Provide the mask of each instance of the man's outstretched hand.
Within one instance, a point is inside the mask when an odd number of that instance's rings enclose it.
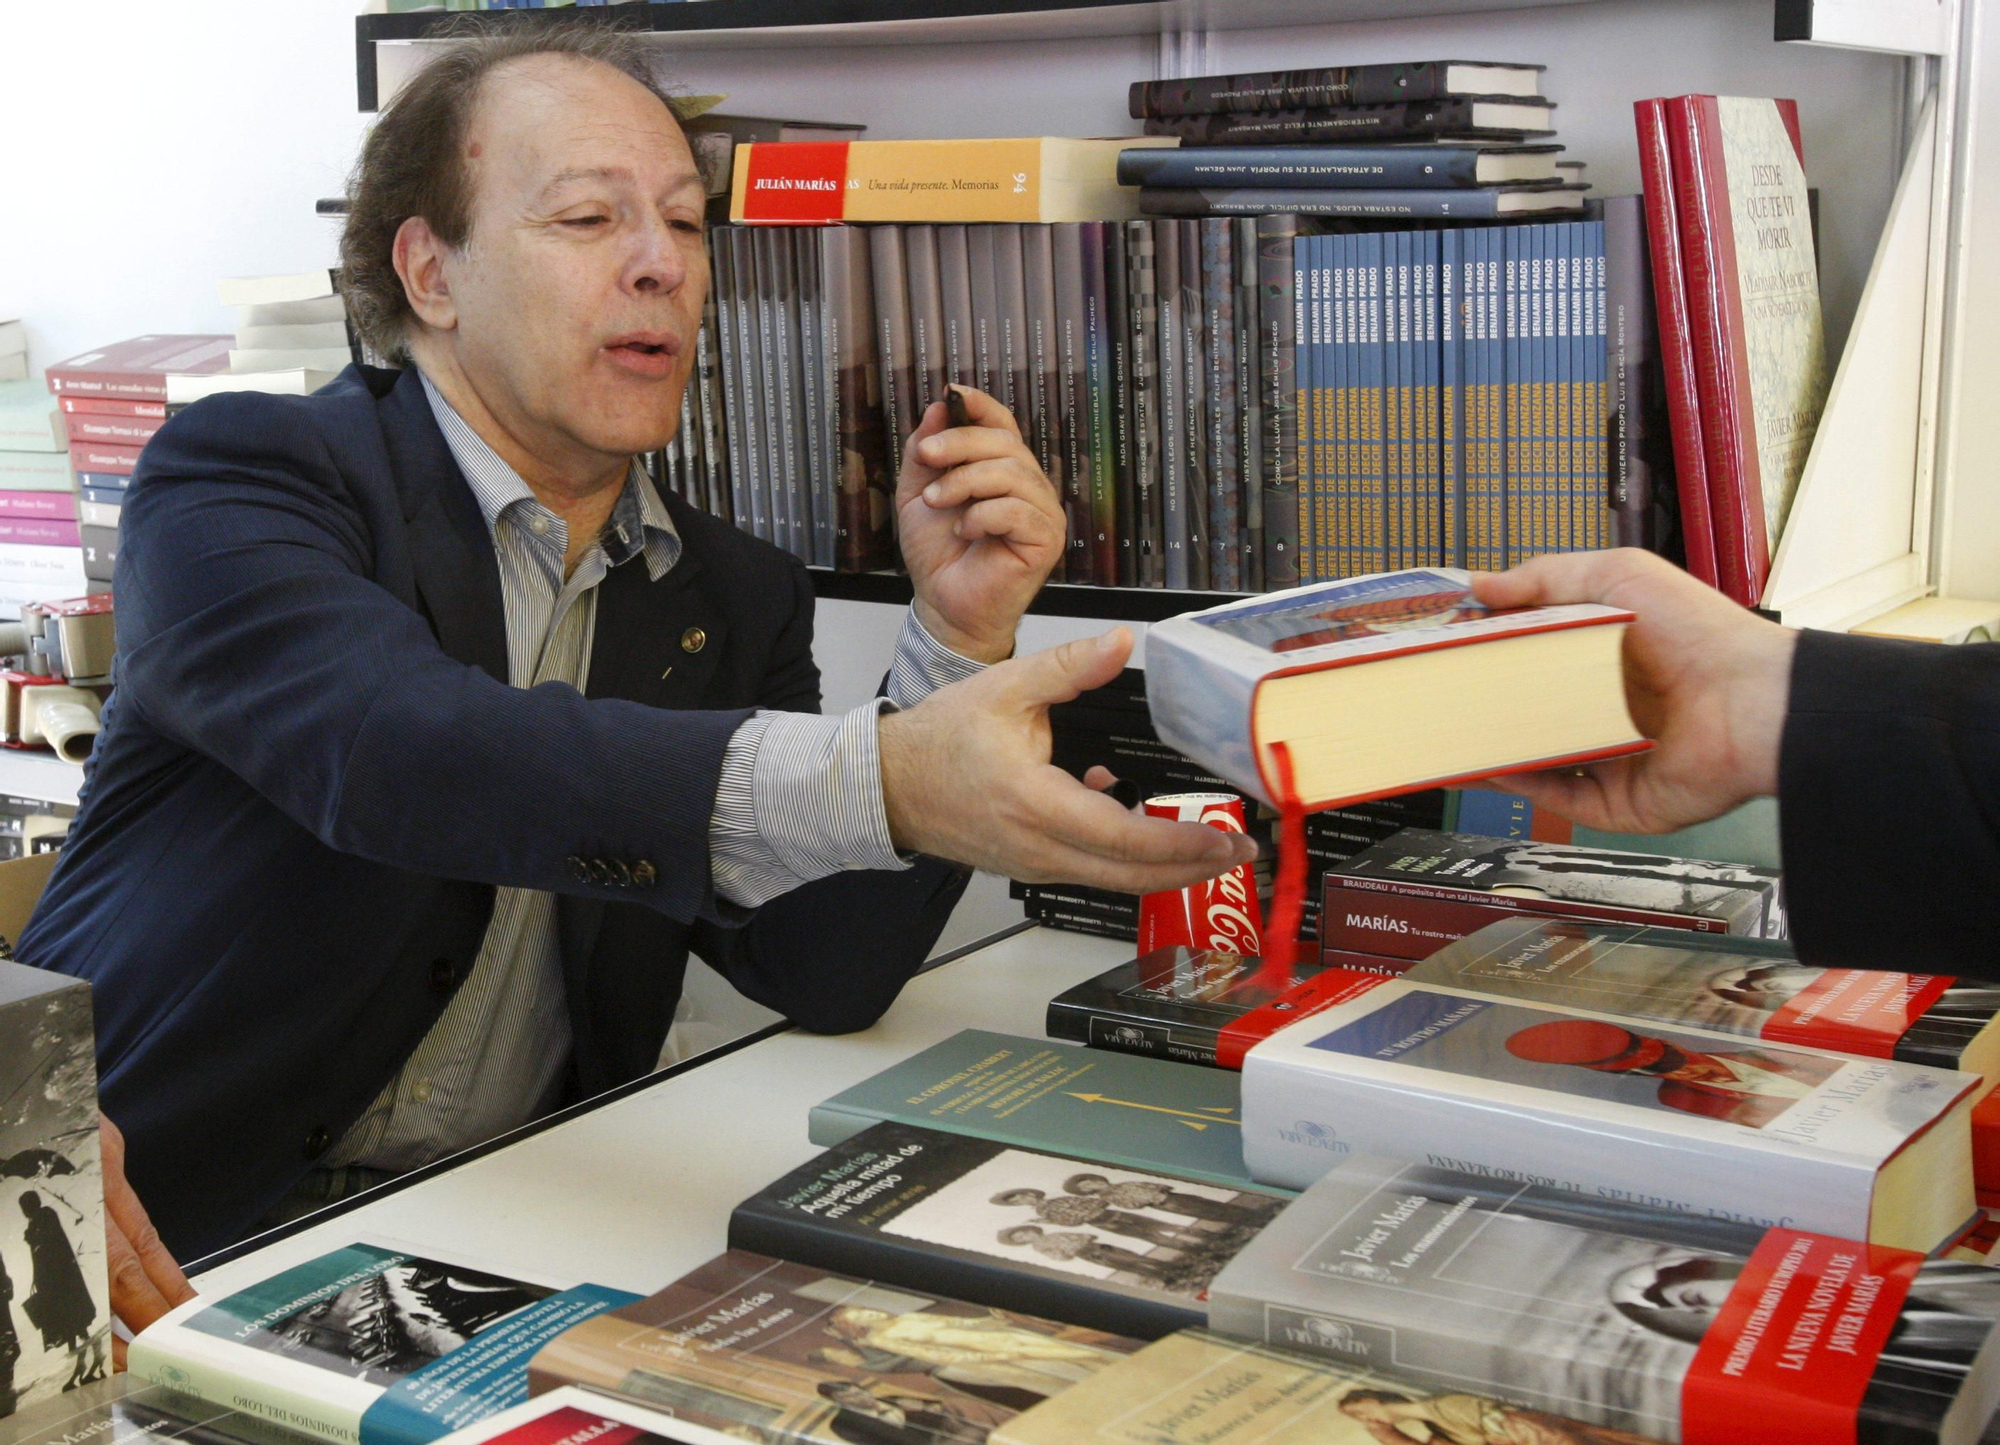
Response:
[[[108,1117],[99,1116],[112,1313],[132,1332],[136,1334],[179,1304],[196,1297],[183,1272],[166,1249],[125,1176],[125,1146],[122,1134]],[[126,1368],[126,1345],[122,1339],[113,1341],[116,1368]]]
[[[1653,751],[1577,769],[1498,777],[1493,782],[1579,824],[1612,832],[1666,832],[1714,817],[1753,797],[1774,792],[1796,632],[1761,619],[1651,553],[1629,550],[1543,556],[1507,573],[1474,577],[1474,591],[1484,603],[1504,607],[1602,602],[1637,614],[1624,639],[1623,660],[1627,703],[1638,729],[1659,744]]]
[[[1138,894],[1177,888],[1218,874],[1255,855],[1250,839],[1203,826],[1146,817],[1126,809],[1099,790],[1111,777],[1097,768],[1088,787],[1052,765],[1047,708],[1115,678],[1131,652],[1132,636],[1121,627],[1099,638],[1079,640],[990,668],[974,677],[939,690],[909,710],[884,716],[879,723],[882,788],[890,831],[896,845],[1028,882],[1074,882]]]

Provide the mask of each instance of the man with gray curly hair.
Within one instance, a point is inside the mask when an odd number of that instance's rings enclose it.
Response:
[[[748,995],[817,1030],[855,1030],[875,1021],[930,950],[972,867],[1144,891],[1187,883],[1240,862],[1241,839],[1137,816],[1051,767],[1046,707],[1111,679],[1130,648],[1122,633],[1011,661],[1017,622],[1064,547],[1061,505],[999,403],[968,392],[969,427],[935,404],[906,444],[895,504],[914,597],[882,698],[840,717],[820,717],[811,583],[798,561],[655,490],[633,459],[672,437],[708,285],[703,186],[682,130],[634,39],[576,23],[470,39],[422,70],[379,118],[356,169],[342,265],[357,321],[400,369],[353,368],[312,398],[220,395],[171,420],[148,447],[127,504],[118,578],[121,668],[78,818],[19,956],[94,982],[104,1110],[124,1129],[130,1178],[172,1253],[200,1252],[489,1138],[654,1067],[692,948]],[[185,1285],[146,1267],[124,1271],[118,1293],[133,1324]]]

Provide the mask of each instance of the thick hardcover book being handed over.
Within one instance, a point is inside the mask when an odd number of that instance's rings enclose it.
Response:
[[[1286,1195],[1252,1186],[1236,1188],[899,1124],[880,1124],[815,1157],[737,1206],[730,1219],[728,1245],[930,1296],[941,1295],[1142,1339],[1205,1323],[1203,1302],[1214,1275],[1283,1207]]]
[[[1243,1066],[1244,1156],[1253,1178],[1303,1189],[1349,1152],[1380,1153],[1550,1185],[1592,1197],[1756,1224],[1813,1230],[1928,1253],[1962,1231],[1974,1212],[1969,1114],[1982,1080],[1976,1075],[1634,1020],[1552,1003],[1503,1002],[1445,985],[1353,973],[1351,995],[1252,1047]]]
[[[1648,748],[1626,711],[1619,652],[1630,613],[1593,604],[1493,612],[1471,596],[1467,572],[1421,568],[1305,587],[1172,618],[1150,630],[1146,673],[1148,696],[1159,737],[1244,791],[1275,805],[1284,791],[1273,746],[1288,749],[1294,794],[1308,811],[1506,773],[1614,757]]]
[[[1606,921],[1754,937],[1784,937],[1785,930],[1780,872],[1752,866],[1475,834],[1407,829],[1327,870],[1323,881],[1322,942],[1326,947],[1416,960],[1495,921],[1524,914]]]
[[[1386,1367],[1449,1400],[1462,1390],[1589,1423],[1564,1430],[1428,1436],[1432,1439],[1624,1441],[1627,1433],[1696,1445],[1775,1439],[1814,1445],[1976,1441],[2000,1398],[1994,1360],[2000,1272],[1980,1263],[1926,1262],[1921,1254],[1784,1228],[1764,1230],[1657,1214],[1526,1181],[1365,1155],[1345,1157],[1226,1268],[1211,1290],[1212,1328],[1358,1368]]]
[[[970,1440],[1122,1360],[1140,1345],[1133,1339],[992,1307],[941,1298],[734,1249],[643,1300],[577,1325],[544,1348],[530,1365],[530,1389],[536,1394],[567,1383],[608,1392],[662,1409],[677,1419],[726,1430],[755,1429],[762,1440],[837,1443],[871,1438],[871,1424],[901,1423],[913,1439]]]
[[[1241,1148],[1239,1079],[1233,1074],[979,1030],[965,1030],[813,1107],[809,1120],[809,1139],[822,1146],[840,1143],[879,1121],[893,1121],[1214,1182],[1228,1187],[1249,1186]]]
[[[386,1243],[359,1242],[295,1266],[227,1296],[190,1300],[142,1332],[129,1347],[133,1375],[339,1445],[417,1445],[443,1436],[526,1399],[528,1361],[546,1342],[596,1313],[635,1301],[631,1293],[588,1285],[564,1289],[411,1254]]]

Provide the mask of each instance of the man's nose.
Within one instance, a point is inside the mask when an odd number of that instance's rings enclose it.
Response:
[[[642,229],[629,265],[629,283],[634,290],[642,292],[671,292],[679,287],[686,278],[687,264],[670,226],[663,220],[656,220]]]

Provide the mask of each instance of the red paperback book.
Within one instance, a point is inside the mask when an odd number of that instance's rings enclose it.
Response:
[[[69,456],[75,470],[81,472],[129,476],[133,474],[143,447],[118,445],[107,443],[72,439]]]
[[[1680,228],[1665,118],[1664,100],[1641,100],[1635,105],[1658,328],[1666,387],[1687,570],[1710,586],[1720,586],[1709,500],[1700,403],[1696,384],[1691,331],[1681,251]]]
[[[164,424],[164,417],[125,415],[77,414],[66,418],[67,431],[72,442],[85,441],[141,448]]]
[[[1754,605],[1761,597],[1770,568],[1772,538],[1767,524],[1766,489],[1785,486],[1783,479],[1763,477],[1743,290],[1739,280],[1739,247],[1761,248],[1763,235],[1737,237],[1730,190],[1759,190],[1764,184],[1750,174],[1733,173],[1726,162],[1718,97],[1698,95],[1670,98],[1665,104],[1665,127],[1672,161],[1695,375],[1702,412],[1709,510],[1721,589],[1739,603]],[[1800,166],[1804,161],[1795,101],[1773,100],[1760,103],[1774,107]],[[1769,233],[1789,240],[1788,219],[1804,231],[1805,217],[1774,217]]]
[[[62,394],[57,397],[58,408],[67,415],[91,415],[164,420],[166,413],[165,401],[152,401],[115,397]]]
[[[54,394],[165,402],[167,375],[210,375],[226,371],[234,336],[223,335],[151,334],[113,343],[46,368],[46,381]]]

